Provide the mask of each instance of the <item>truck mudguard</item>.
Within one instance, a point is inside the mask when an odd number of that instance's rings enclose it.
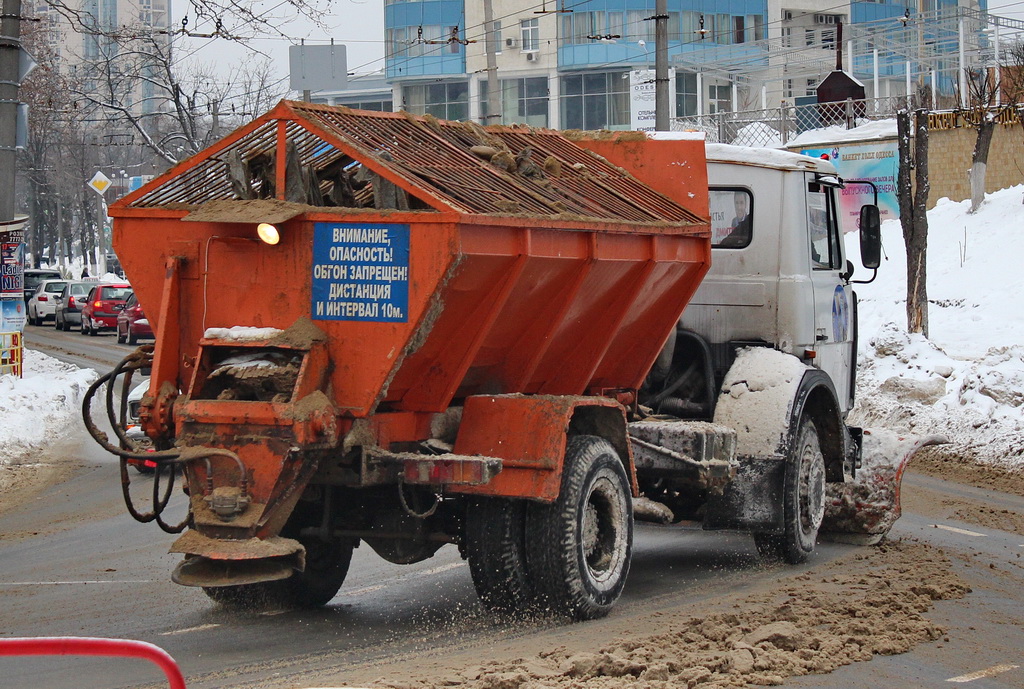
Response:
[[[767,347],[752,347],[740,351],[724,380],[715,411],[714,421],[737,430],[736,454],[740,464],[737,475],[721,496],[711,496],[704,525],[708,529],[726,528],[770,532],[784,528],[783,500],[785,473],[784,469],[793,435],[803,414],[810,414],[820,431],[828,481],[842,481],[846,445],[834,387],[826,374],[801,362],[795,357]]]
[[[454,448],[456,454],[489,456],[503,458],[502,470],[489,484],[478,486],[450,486],[449,492],[533,499],[551,503],[558,497],[567,439],[569,435],[592,435],[604,438],[612,444],[623,463],[636,496],[636,482],[630,447],[626,439],[625,408],[609,398],[594,396],[495,395],[470,397],[466,400],[459,432]]]

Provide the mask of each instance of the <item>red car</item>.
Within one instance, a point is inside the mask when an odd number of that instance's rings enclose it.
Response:
[[[117,341],[120,345],[126,342],[135,345],[140,337],[149,338],[154,338],[153,331],[149,322],[146,318],[139,302],[133,292],[128,298],[123,308],[117,316]]]
[[[81,334],[95,335],[100,331],[106,329],[116,329],[118,313],[123,309],[127,299],[133,293],[130,285],[126,283],[99,283],[92,288],[82,306],[81,317]]]

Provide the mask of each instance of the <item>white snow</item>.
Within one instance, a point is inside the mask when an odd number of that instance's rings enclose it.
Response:
[[[983,462],[1024,470],[1024,308],[1020,300],[1024,294],[1019,232],[1024,185],[992,193],[974,216],[968,214],[970,201],[954,202],[942,198],[928,215],[927,275],[929,338],[906,334],[906,255],[899,220],[884,222],[882,232],[885,257],[874,283],[854,286],[860,300],[860,329],[858,405],[850,421],[908,432],[945,434],[953,443],[954,449]],[[856,234],[847,235],[848,256],[859,257]],[[853,279],[866,279],[866,271],[861,267]]]
[[[274,328],[243,326],[233,326],[229,328],[207,328],[203,336],[208,339],[216,339],[234,341],[257,341],[270,339],[283,332],[282,330]]]
[[[906,269],[902,235],[898,220],[884,223],[882,231],[886,259],[872,284],[854,286],[860,298],[860,334],[858,403],[850,422],[925,435],[937,433],[949,436],[955,449],[981,461],[1024,470],[1024,277],[1020,232],[1024,185],[991,194],[976,215],[966,213],[970,203],[941,200],[929,215],[928,278],[930,339],[906,333],[905,297]],[[0,464],[46,443],[54,436],[79,424],[81,394],[96,374],[90,370],[78,370],[29,349],[24,379],[0,375]],[[264,339],[278,332],[274,329],[237,327],[207,331],[207,337]],[[857,264],[859,253],[856,235],[847,236],[848,253]],[[870,273],[859,267],[854,279],[866,279]]]
[[[705,140],[706,136],[704,132],[700,131],[653,131],[647,133],[648,139],[659,140]]]
[[[798,135],[786,143],[787,147],[804,147],[814,145],[830,145],[847,142],[892,138],[897,137],[897,127],[895,119],[883,119],[885,120],[867,121],[851,129],[847,129],[844,124],[809,130]]]
[[[39,450],[71,430],[76,424],[81,427],[81,402],[85,392],[98,375],[94,370],[79,368],[32,350],[26,350],[24,354],[22,379],[9,374],[0,377],[0,465]]]
[[[707,144],[705,148],[707,159],[709,164],[719,161],[724,162],[734,162],[753,165],[760,165],[784,169],[796,169],[811,170],[831,174],[836,174],[835,166],[828,161],[784,150],[738,146],[727,144]]]

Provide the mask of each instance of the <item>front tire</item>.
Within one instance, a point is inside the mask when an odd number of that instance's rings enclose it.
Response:
[[[762,557],[771,560],[783,560],[792,564],[805,562],[814,549],[825,510],[825,463],[816,426],[810,417],[803,415],[787,462],[785,473],[784,502],[785,525],[783,535],[755,534],[755,544]]]
[[[633,529],[630,483],[622,463],[608,440],[594,436],[574,436],[568,439],[559,498],[552,504],[531,503],[527,509],[527,547],[528,563],[540,601],[556,613],[578,620],[595,619],[607,615],[621,594],[630,565]]]

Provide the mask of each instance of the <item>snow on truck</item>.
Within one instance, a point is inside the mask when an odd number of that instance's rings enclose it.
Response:
[[[605,615],[622,592],[631,560],[634,518],[751,532],[763,554],[797,563],[809,556],[821,529],[878,537],[898,515],[899,474],[909,452],[845,424],[855,384],[856,304],[840,234],[836,193],[844,185],[829,162],[786,153],[707,145],[697,135],[591,134],[449,122],[401,113],[375,113],[286,101],[112,206],[115,248],[157,332],[155,348],[143,346],[97,382],[85,399],[85,421],[101,444],[122,457],[122,481],[131,515],[180,535],[170,550],[184,555],[171,578],[228,604],[325,605],[343,585],[353,549],[363,542],[391,563],[406,564],[429,558],[446,543],[459,547],[484,606],[497,611],[548,610],[580,620]],[[152,375],[138,415],[157,452],[134,453],[126,437],[116,446],[90,422],[91,401],[106,382],[106,410],[114,417],[113,381],[144,368]],[[131,501],[126,463],[142,459],[158,463],[153,509],[143,512]],[[878,209],[863,209],[862,250],[867,267],[878,266]],[[177,466],[182,472],[190,510],[180,523],[164,521]]]

